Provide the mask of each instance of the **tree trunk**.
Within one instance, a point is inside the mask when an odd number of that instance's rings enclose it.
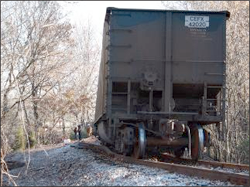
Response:
[[[65,121],[63,116],[62,118],[62,127],[63,133],[63,137],[66,138],[65,125]]]
[[[36,89],[33,81],[32,88],[32,95],[33,111],[34,118],[35,132],[35,136],[38,144],[40,144],[39,131],[39,123],[38,119],[39,121],[38,108],[37,93],[37,89]]]

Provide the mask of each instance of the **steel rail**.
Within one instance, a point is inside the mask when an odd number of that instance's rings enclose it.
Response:
[[[105,146],[95,145],[82,142],[78,145],[83,149],[84,148],[89,149],[107,154],[107,155],[120,161],[129,163],[133,164],[137,164],[151,167],[155,168],[159,168],[167,170],[170,172],[174,172],[185,175],[199,177],[205,179],[222,181],[227,182],[231,182],[229,183],[240,185],[249,186],[249,175],[245,174],[233,173],[222,171],[217,171],[209,169],[193,167],[194,166],[189,166],[178,164],[174,164],[162,162],[149,161],[149,160],[136,159],[132,157],[129,157],[117,154],[113,152],[108,148]]]
[[[194,164],[195,163],[207,166],[219,167],[224,168],[240,170],[245,170],[249,171],[249,165],[245,164],[228,163],[226,162],[210,161],[200,160],[196,161],[196,162],[191,159],[187,158],[178,158],[171,155],[167,153],[164,153],[160,155],[166,160],[163,161],[170,162],[168,161],[185,162],[190,164]]]

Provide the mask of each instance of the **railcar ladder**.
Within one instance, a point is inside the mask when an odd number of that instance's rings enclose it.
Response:
[[[222,102],[225,100],[221,97],[223,96],[223,92],[222,94],[224,88],[223,86],[219,86],[207,85],[207,83],[204,83],[204,95],[202,99],[202,115],[206,115],[208,114],[214,116],[220,116],[223,114],[221,113],[223,109],[222,106]],[[220,89],[219,96],[218,94],[217,98],[208,98],[208,90],[211,89]]]

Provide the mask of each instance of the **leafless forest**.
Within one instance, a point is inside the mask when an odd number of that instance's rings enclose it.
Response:
[[[93,38],[94,30],[87,21],[82,23],[81,26],[72,25],[67,19],[67,15],[63,14],[60,5],[56,2],[37,1],[31,2],[1,2],[1,167],[3,172],[5,155],[11,151],[28,149],[40,144],[54,144],[62,141],[63,137],[68,137],[74,126],[93,119],[94,111],[96,84],[99,58],[99,46]]]
[[[1,174],[7,174],[4,159],[5,155],[12,151],[28,149],[41,144],[55,144],[62,141],[64,137],[69,137],[75,125],[93,121],[100,54],[100,42],[94,39],[95,31],[87,19],[80,26],[71,24],[66,15],[62,11],[58,2],[38,1],[19,1],[13,2],[1,1],[1,170]],[[175,9],[200,10],[227,10],[232,14],[227,22],[227,59],[226,64],[227,68],[226,105],[226,122],[220,125],[209,127],[212,134],[212,146],[208,151],[209,155],[215,159],[221,161],[243,163],[249,163],[249,1],[207,1],[203,2],[195,1],[179,1],[177,5],[166,1],[162,1],[163,9]]]

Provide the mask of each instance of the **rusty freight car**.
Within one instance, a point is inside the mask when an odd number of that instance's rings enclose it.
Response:
[[[107,8],[103,32],[102,55],[101,61],[96,106],[95,121],[94,125],[96,133],[101,140],[113,148],[119,153],[133,156],[137,158],[142,158],[148,148],[153,147],[159,151],[172,150],[176,156],[181,156],[187,147],[190,157],[197,160],[200,156],[204,147],[208,145],[209,139],[209,134],[203,127],[207,125],[224,122],[225,104],[225,71],[226,49],[226,22],[230,14],[226,11],[215,12],[211,11],[175,11]]]

